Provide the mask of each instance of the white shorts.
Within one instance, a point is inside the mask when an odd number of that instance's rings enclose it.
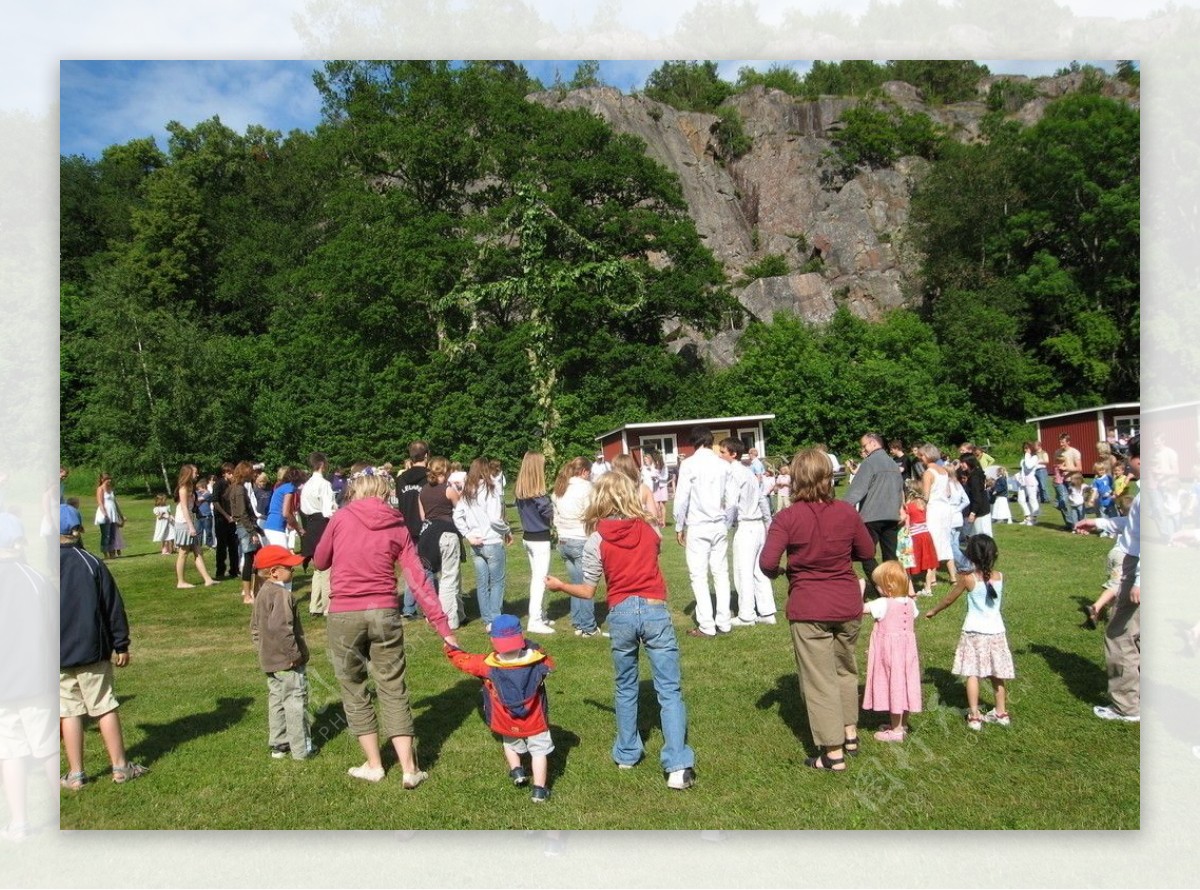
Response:
[[[554,751],[554,747],[550,733],[547,729],[530,737],[517,737],[501,736],[505,748],[519,754],[528,753],[535,756],[543,756],[548,755]]]
[[[25,702],[0,708],[0,761],[26,757],[45,758],[58,754],[58,720],[48,702]]]

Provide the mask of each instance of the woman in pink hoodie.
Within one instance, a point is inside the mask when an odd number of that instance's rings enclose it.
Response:
[[[327,620],[328,649],[341,688],[343,704],[350,731],[357,736],[367,762],[348,771],[351,776],[377,783],[385,774],[380,751],[380,735],[392,743],[403,771],[403,788],[414,789],[428,777],[417,765],[414,746],[414,727],[406,686],[403,630],[394,567],[398,562],[427,619],[448,644],[458,647],[435,591],[428,581],[401,513],[386,503],[393,483],[390,475],[377,467],[356,465],[348,483],[346,504],[334,513],[314,553],[313,563],[319,570],[331,569],[331,591]],[[379,704],[378,726],[367,690],[368,664],[372,667]]]

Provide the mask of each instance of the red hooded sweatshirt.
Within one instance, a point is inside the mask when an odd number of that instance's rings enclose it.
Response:
[[[435,591],[429,583],[401,514],[378,498],[366,498],[352,502],[336,511],[330,520],[314,554],[313,563],[319,570],[331,569],[330,613],[399,608],[394,566],[399,561],[408,584],[430,623],[442,637],[452,633]]]
[[[666,584],[659,565],[661,537],[647,522],[639,519],[604,519],[597,523],[596,531],[600,539],[600,556],[607,588],[606,601],[610,609],[629,596],[666,600],[667,593]]]

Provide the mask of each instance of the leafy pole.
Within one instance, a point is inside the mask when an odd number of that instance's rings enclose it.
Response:
[[[626,257],[575,260],[553,251],[551,233],[562,236],[564,247],[574,248],[582,257],[604,257],[604,250],[564,221],[539,196],[535,187],[524,183],[515,187],[516,206],[482,247],[473,268],[468,268],[464,280],[436,303],[439,349],[450,354],[475,347],[482,309],[493,305],[522,311],[530,333],[525,350],[530,376],[530,390],[541,425],[541,450],[552,465],[557,460],[553,438],[561,419],[554,400],[559,381],[555,346],[556,320],[552,312],[558,295],[574,290],[588,291],[614,313],[637,311],[646,300],[644,273],[637,260]],[[518,272],[497,280],[481,281],[474,279],[493,251],[506,249],[517,245]],[[445,325],[446,310],[456,309],[470,318],[466,331],[457,337]]]

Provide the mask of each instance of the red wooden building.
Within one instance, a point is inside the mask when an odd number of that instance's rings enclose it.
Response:
[[[640,463],[643,448],[650,446],[657,448],[663,456],[665,465],[676,467],[681,459],[690,455],[693,449],[689,440],[691,430],[698,426],[706,426],[713,432],[714,443],[731,436],[742,440],[750,448],[756,448],[761,456],[767,455],[767,443],[763,423],[774,419],[774,413],[747,416],[678,420],[628,424],[595,437],[606,459],[610,461],[619,454],[628,453]]]
[[[1110,430],[1115,430],[1118,436],[1129,437],[1140,431],[1140,402],[1111,404],[1027,419],[1026,423],[1036,423],[1040,442],[1048,454],[1052,455],[1058,445],[1060,434],[1067,433],[1070,437],[1072,446],[1080,450],[1083,473],[1089,475],[1098,457],[1096,446],[1099,442],[1105,441]]]
[[[1147,462],[1143,468],[1148,472],[1153,460],[1158,441],[1176,452],[1180,478],[1195,479],[1199,475],[1195,469],[1200,461],[1200,402],[1192,402],[1144,409],[1143,413],[1145,442],[1142,448]]]

